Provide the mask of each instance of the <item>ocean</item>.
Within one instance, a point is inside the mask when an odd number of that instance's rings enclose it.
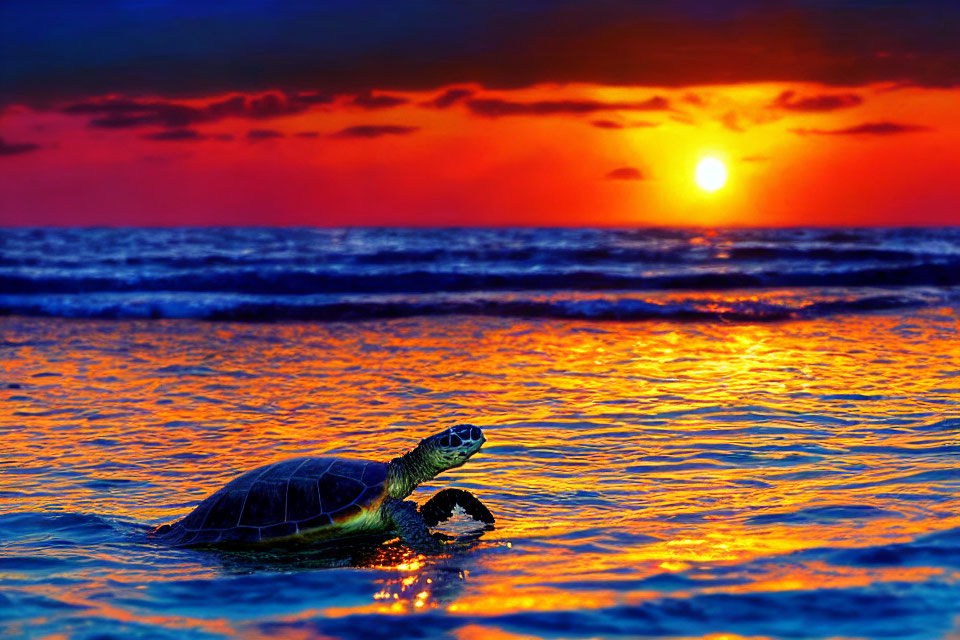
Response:
[[[518,318],[645,320],[787,320],[875,310],[893,310],[934,306],[949,301],[960,281],[960,228],[906,229],[813,229],[697,231],[676,229],[364,229],[177,228],[171,229],[7,229],[0,232],[0,313],[75,318],[193,318],[222,321],[354,321],[389,318],[471,315]]]
[[[960,229],[318,229],[300,228],[44,229],[0,229],[0,636],[7,638],[432,638],[516,640],[534,638],[959,638],[960,617]],[[464,516],[441,527],[454,539],[440,557],[418,557],[395,541],[345,554],[318,550],[229,551],[167,548],[147,536],[152,527],[178,519],[234,476],[264,463],[302,455],[338,455],[389,460],[432,433],[462,421],[483,426],[488,443],[467,464],[421,486],[411,498],[421,503],[447,485],[471,490],[498,518],[494,530],[481,532]]]

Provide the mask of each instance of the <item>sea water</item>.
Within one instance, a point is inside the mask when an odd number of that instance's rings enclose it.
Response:
[[[960,234],[956,229],[618,230],[7,229],[0,232],[0,406],[0,636],[18,638],[549,638],[948,638],[960,635]],[[470,489],[498,518],[494,530],[480,531],[462,515],[441,528],[453,538],[442,556],[421,558],[395,542],[336,557],[306,549],[251,553],[165,547],[150,540],[149,529],[177,519],[234,476],[255,466],[298,455],[339,455],[386,460],[414,446],[419,439],[460,421],[483,425],[488,443],[470,462],[421,486],[411,498],[421,503],[447,485]]]

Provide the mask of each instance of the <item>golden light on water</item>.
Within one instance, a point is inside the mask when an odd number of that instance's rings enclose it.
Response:
[[[220,325],[166,321],[132,323],[119,336],[110,323],[29,321],[32,341],[7,357],[11,378],[28,381],[22,389],[2,390],[20,426],[5,435],[12,489],[0,509],[58,511],[66,501],[78,510],[152,524],[174,519],[239,472],[281,458],[313,453],[389,459],[439,427],[468,419],[486,427],[487,445],[472,461],[421,487],[412,497],[420,503],[451,482],[475,492],[498,518],[475,548],[436,561],[405,552],[380,554],[368,563],[369,592],[321,609],[326,617],[436,611],[479,617],[527,611],[595,610],[645,602],[662,595],[649,580],[668,574],[702,576],[742,565],[754,573],[741,584],[690,580],[685,592],[764,593],[882,583],[908,584],[927,580],[936,567],[829,565],[797,554],[824,545],[841,549],[905,543],[932,530],[960,526],[957,515],[927,517],[923,502],[890,497],[936,495],[941,513],[957,513],[944,478],[946,434],[939,425],[956,403],[955,364],[960,357],[956,316],[943,309],[908,325],[898,316],[857,316],[813,322],[723,324],[523,322],[476,318],[335,324]],[[161,584],[206,575],[218,569],[183,561],[179,566],[108,577],[111,584]],[[64,361],[54,345],[82,334],[92,348]],[[734,292],[704,296],[704,305],[720,307],[759,296]],[[0,321],[10,343],[25,343],[26,328],[15,318]],[[96,607],[100,584],[74,594],[77,605]],[[54,457],[83,478],[40,473]],[[896,429],[873,428],[896,417]],[[840,505],[858,505],[850,518]],[[156,622],[174,629],[183,621]]]
[[[695,175],[695,179],[699,187],[703,190],[709,192],[713,192],[718,190],[726,184],[728,173],[726,168],[722,161],[715,157],[711,156],[706,156],[700,160],[696,168]]]

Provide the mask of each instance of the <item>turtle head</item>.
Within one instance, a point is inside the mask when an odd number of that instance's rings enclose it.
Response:
[[[482,431],[478,426],[466,424],[454,426],[420,441],[417,448],[423,454],[423,460],[435,469],[435,474],[461,466],[468,459],[479,450],[485,441]]]
[[[389,494],[395,498],[402,499],[410,494],[420,483],[428,480],[447,470],[461,466],[480,449],[485,440],[481,428],[475,425],[463,424],[454,426],[421,440],[415,448],[401,457],[393,459],[389,465],[387,482]]]

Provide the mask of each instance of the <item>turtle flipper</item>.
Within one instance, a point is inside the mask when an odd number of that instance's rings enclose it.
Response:
[[[399,534],[401,541],[418,553],[426,555],[435,555],[442,551],[443,545],[431,535],[429,528],[418,510],[415,502],[403,500],[396,500],[385,505],[386,512]]]
[[[455,507],[459,506],[474,519],[491,525],[496,521],[488,508],[477,498],[466,490],[454,488],[447,488],[437,493],[420,508],[420,513],[427,526],[435,526],[439,523],[450,518]]]

